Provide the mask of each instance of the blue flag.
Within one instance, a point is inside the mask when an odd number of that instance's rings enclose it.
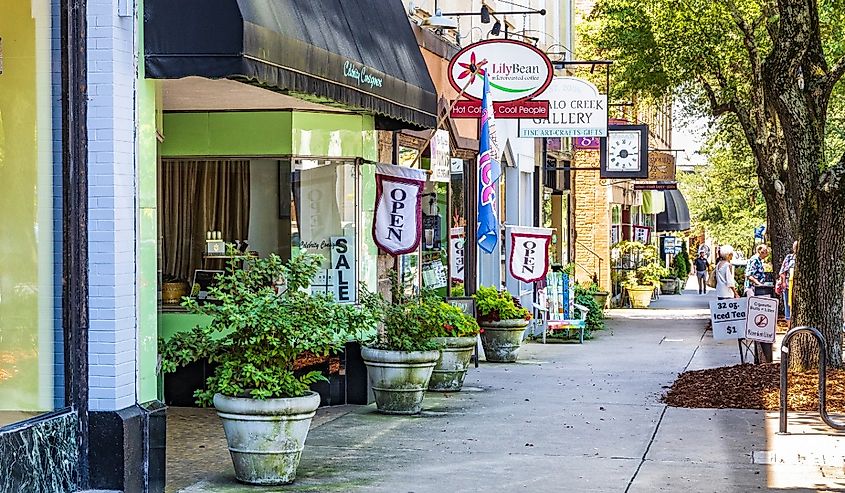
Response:
[[[494,252],[498,241],[499,230],[498,209],[498,181],[501,175],[500,154],[496,139],[495,117],[492,103],[490,99],[490,90],[488,77],[484,76],[484,90],[482,99],[481,128],[478,169],[478,219],[477,242],[479,247],[485,252],[489,254]]]

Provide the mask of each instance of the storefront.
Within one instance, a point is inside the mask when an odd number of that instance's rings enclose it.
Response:
[[[324,268],[312,285],[312,290],[332,293],[338,301],[356,303],[359,284],[370,291],[383,290],[394,259],[377,248],[371,234],[376,194],[376,162],[404,164],[397,130],[435,128],[437,112],[436,92],[401,4],[376,5],[366,1],[307,2],[303,0],[275,2],[258,11],[249,2],[231,1],[211,9],[202,1],[172,2],[161,0],[146,3],[146,76],[155,81],[161,96],[155,103],[161,114],[157,165],[158,268],[160,276],[158,332],[166,339],[176,332],[186,330],[203,321],[183,311],[176,302],[181,294],[201,295],[205,283],[226,265],[221,243],[238,246],[243,252],[262,257],[274,253],[285,259],[304,251],[324,256]],[[202,383],[203,367],[190,374],[175,375],[164,382],[163,395],[167,402],[188,403],[191,387]],[[398,257],[411,289],[418,289],[422,278],[422,252]],[[337,404],[348,392],[324,397],[324,403]],[[441,197],[435,197],[427,212],[437,212]],[[433,235],[423,248],[438,249]],[[425,167],[419,158],[405,164]]]

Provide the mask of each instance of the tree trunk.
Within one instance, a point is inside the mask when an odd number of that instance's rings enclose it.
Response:
[[[770,187],[763,187],[764,193],[763,193],[767,208],[767,231],[769,244],[772,250],[771,260],[775,276],[778,274],[782,261],[786,254],[790,252],[792,244],[797,235],[794,226],[795,222],[793,219],[794,211],[791,211],[783,195],[778,194],[772,186],[770,191],[766,189]]]
[[[816,226],[806,227],[799,233],[799,245],[796,266],[793,301],[793,326],[803,325],[818,328],[824,336],[827,344],[827,362],[830,367],[842,367],[842,333],[843,325],[842,300],[845,271],[842,258],[845,251],[845,237],[842,233],[840,217],[845,213],[845,208],[831,202],[819,205],[818,214],[808,213],[802,223]],[[818,349],[811,337],[802,337],[795,340],[790,359],[792,369],[807,370],[818,366]]]

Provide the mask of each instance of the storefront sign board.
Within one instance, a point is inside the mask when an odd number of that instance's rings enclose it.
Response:
[[[494,113],[496,118],[512,119],[535,118],[546,118],[549,113],[549,101],[535,100],[530,100],[526,101],[522,101],[498,103],[493,103]],[[480,118],[481,114],[481,106],[478,101],[460,100],[454,103],[451,113],[451,118]]]
[[[596,86],[588,81],[573,77],[555,77],[547,89],[536,98],[549,101],[549,116],[527,119],[521,119],[519,123],[519,136],[525,138],[584,137],[607,137],[607,96],[600,94]]]
[[[713,336],[715,340],[720,340],[741,339],[746,337],[746,316],[748,300],[743,298],[715,301],[710,302],[711,319]]]
[[[451,167],[450,136],[448,130],[436,130],[430,144],[430,167],[431,171],[430,180],[434,182],[449,182],[451,178]]]
[[[333,276],[332,289],[331,291],[335,300],[342,303],[354,302],[356,298],[356,293],[357,285],[355,271],[355,265],[354,244],[349,237],[331,237],[332,246],[331,255],[331,268]]]
[[[422,219],[421,196],[426,174],[423,170],[377,163],[376,180],[377,187],[374,220],[372,231],[374,241],[379,248],[394,256],[413,252],[419,245],[422,234]]]
[[[675,156],[671,153],[656,151],[649,151],[648,156],[649,175],[649,180],[657,181],[674,182],[676,173],[676,163]]]
[[[553,79],[553,67],[545,53],[533,46],[516,40],[498,39],[491,39],[468,45],[457,53],[451,60],[449,66],[449,81],[455,90],[460,91],[465,87],[464,95],[467,99],[479,102],[484,94],[484,78],[490,80],[491,98],[494,103],[520,101],[533,98],[544,91]]]
[[[553,232],[551,228],[509,227],[508,231],[510,251],[509,256],[509,271],[512,278],[528,283],[535,282],[545,278],[549,268],[549,248]]]
[[[748,300],[748,306],[746,324],[745,330],[747,339],[754,341],[769,343],[775,343],[776,325],[779,303],[777,298],[763,297],[750,297]]]

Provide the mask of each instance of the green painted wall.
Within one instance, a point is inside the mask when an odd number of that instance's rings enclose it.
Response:
[[[161,147],[161,156],[166,157],[190,157],[285,156],[289,155],[331,157],[361,157],[375,162],[377,155],[377,141],[374,118],[368,115],[278,111],[260,112],[217,112],[165,113],[163,119],[164,142]]]

